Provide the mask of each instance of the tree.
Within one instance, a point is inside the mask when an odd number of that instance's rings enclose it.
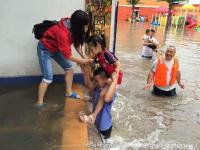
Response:
[[[171,26],[171,21],[172,19],[171,18],[172,14],[171,16],[172,7],[175,2],[178,3],[181,1],[189,1],[187,0],[156,0],[159,1],[166,1],[167,2],[169,6],[168,7],[168,13],[166,26],[166,30],[169,30]]]
[[[128,3],[132,5],[132,14],[131,21],[132,23],[135,15],[135,14],[134,10],[136,5],[141,4],[142,4],[141,1],[142,0],[127,0]]]

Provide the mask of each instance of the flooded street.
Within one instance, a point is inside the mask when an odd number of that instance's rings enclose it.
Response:
[[[177,49],[177,56],[179,59],[183,82],[186,88],[183,90],[177,87],[177,96],[172,98],[160,97],[156,97],[151,94],[151,90],[143,90],[146,83],[146,79],[152,63],[150,59],[145,59],[141,57],[142,43],[142,37],[146,28],[152,28],[149,24],[136,23],[132,25],[126,22],[119,22],[118,27],[116,53],[122,64],[122,69],[124,73],[123,83],[119,90],[118,97],[113,106],[113,130],[110,144],[103,145],[94,127],[89,126],[89,142],[90,150],[200,150],[200,59],[200,33],[190,30],[177,30],[173,29],[169,32],[165,34],[163,27],[155,28],[156,32],[156,37],[160,44],[159,49],[159,53],[163,53],[168,45],[174,45]],[[64,149],[62,144],[63,132],[65,117],[64,118],[65,98],[64,94],[65,84],[54,84],[48,89],[47,100],[48,107],[44,111],[40,112],[33,107],[33,103],[36,99],[37,85],[33,85],[10,87],[0,87],[0,150],[59,150]]]
[[[174,150],[172,149],[181,150],[200,150],[200,77],[199,73],[200,67],[200,33],[190,30],[185,31],[173,29],[164,36],[164,28],[160,27],[156,28],[156,37],[160,43],[159,52],[165,50],[168,45],[174,45],[177,49],[177,53],[180,63],[180,67],[182,74],[182,80],[186,87],[184,90],[177,88],[177,96],[172,98],[162,97],[156,97],[152,95],[150,90],[146,91],[142,89],[145,85],[148,72],[151,66],[151,60],[141,58],[142,42],[142,37],[146,28],[151,28],[149,24],[135,23],[137,24],[132,25],[126,22],[120,22],[118,26],[117,41],[117,55],[123,65],[122,69],[124,73],[124,79],[123,84],[119,92],[120,93],[114,105],[113,112],[114,125],[113,129],[112,138],[113,144],[111,144],[109,150]]]

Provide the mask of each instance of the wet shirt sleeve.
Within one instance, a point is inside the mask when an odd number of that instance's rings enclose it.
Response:
[[[106,61],[110,64],[115,64],[117,61],[116,57],[109,51],[107,49],[104,54],[104,57]]]

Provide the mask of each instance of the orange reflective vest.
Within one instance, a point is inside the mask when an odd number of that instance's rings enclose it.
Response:
[[[168,69],[165,63],[164,62],[165,57],[164,59],[164,57],[160,57],[158,60],[158,61],[155,73],[154,74],[154,85],[157,86],[164,87],[168,86],[167,83],[167,71]],[[179,64],[177,59],[176,58],[172,58],[174,59],[174,62],[171,73],[171,80],[169,84],[169,85],[173,85],[176,81],[177,80],[177,76],[179,69]]]

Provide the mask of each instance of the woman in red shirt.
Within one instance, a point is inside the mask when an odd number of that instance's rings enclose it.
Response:
[[[83,44],[85,40],[87,34],[90,21],[90,19],[89,15],[85,12],[81,10],[77,10],[72,14],[71,18],[65,18],[61,19],[59,23],[49,28],[44,34],[42,38],[39,42],[37,48],[38,55],[40,66],[43,76],[43,78],[39,86],[38,94],[38,98],[36,104],[37,108],[43,106],[44,97],[49,84],[52,83],[53,79],[53,74],[52,59],[53,59],[62,67],[65,72],[66,92],[66,96],[73,98],[80,98],[78,94],[72,91],[73,71],[71,61],[80,64],[87,64],[91,62],[92,60],[91,59],[87,59],[77,58],[73,56],[72,57],[71,46],[73,44],[77,51],[80,53],[80,48]]]

